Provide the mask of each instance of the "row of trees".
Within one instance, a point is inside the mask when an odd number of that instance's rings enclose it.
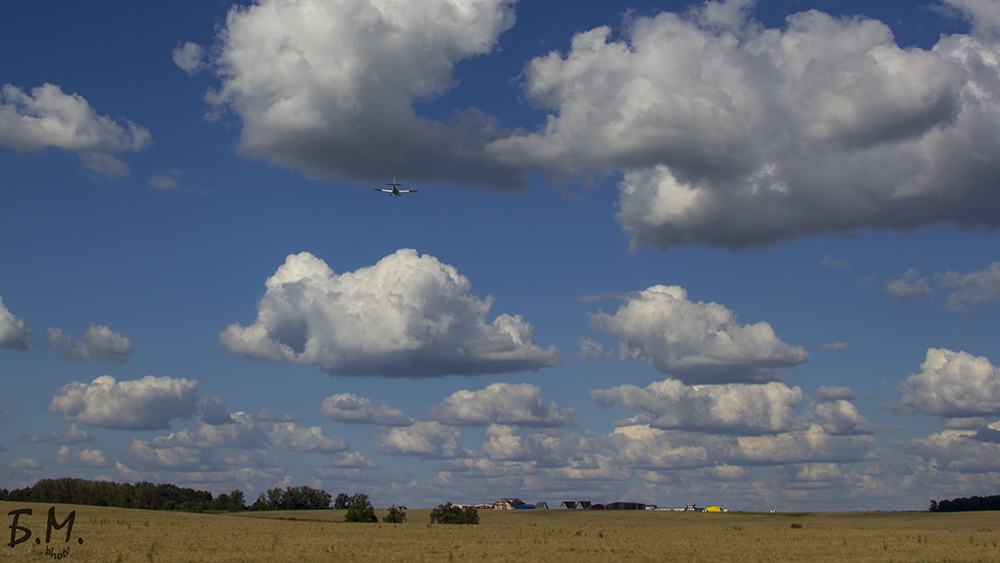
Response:
[[[331,500],[335,509],[346,510],[345,520],[349,522],[378,522],[368,495],[360,493],[352,495],[341,493],[334,499],[325,491],[304,486],[268,489],[249,508],[245,504],[244,492],[237,490],[214,497],[210,492],[178,487],[172,484],[157,484],[142,482],[134,484],[66,478],[39,480],[34,486],[10,491],[0,488],[0,501],[85,505],[158,510],[215,511],[270,510],[308,510],[331,509]],[[445,524],[478,524],[479,518],[476,509],[471,507],[463,509],[448,502],[435,508],[431,514],[431,522]],[[406,521],[405,508],[393,505],[381,521],[388,523],[401,523]],[[931,511],[948,511],[951,504],[969,499],[931,503]],[[1000,497],[988,497],[999,501]],[[973,510],[968,508],[949,510]]]
[[[314,489],[306,486],[299,487],[287,487],[283,490],[279,487],[268,490],[260,495],[255,503],[251,506],[249,510],[312,510],[329,509],[332,497],[327,491]]]
[[[1000,510],[1000,495],[992,495],[994,496],[982,497],[975,496],[968,498],[960,498],[951,500],[931,501],[929,511],[934,512],[982,511],[989,510]]]
[[[10,491],[0,488],[0,501],[72,504],[158,510],[217,511],[268,510],[300,510],[329,509],[332,496],[327,492],[306,487],[273,488],[261,494],[254,504],[247,508],[244,493],[240,490],[234,490],[228,494],[221,494],[216,497],[208,491],[181,488],[172,484],[155,484],[147,482],[133,484],[66,478],[40,480],[33,486]]]
[[[0,500],[15,502],[28,502],[73,504],[159,510],[171,510],[175,509],[192,511],[219,510],[237,511],[245,509],[243,491],[235,490],[228,495],[224,494],[215,499],[210,492],[178,487],[172,484],[157,484],[142,482],[135,484],[95,481],[67,478],[41,480],[31,487],[12,490],[0,489]]]

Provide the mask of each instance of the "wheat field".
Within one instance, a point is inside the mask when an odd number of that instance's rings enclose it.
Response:
[[[475,526],[429,525],[429,510],[408,510],[405,525],[343,523],[344,511],[322,511],[202,514],[66,505],[0,502],[0,514],[4,519],[0,561],[190,562],[381,561],[465,561],[600,562],[614,560],[670,562],[779,562],[783,561],[836,562],[1000,562],[1000,513],[818,513],[801,515],[677,513],[634,511],[480,511],[481,523]],[[53,529],[48,544],[45,539],[48,510],[54,506],[57,525],[75,511],[71,537],[66,541],[67,527]],[[16,527],[9,512],[31,508],[32,515],[21,514]],[[11,547],[9,542],[25,538],[27,528],[32,537]]]

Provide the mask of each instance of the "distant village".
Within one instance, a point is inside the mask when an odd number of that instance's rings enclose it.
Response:
[[[564,510],[637,510],[683,512],[728,512],[728,509],[717,506],[711,506],[704,508],[697,507],[695,503],[690,503],[683,507],[658,507],[657,505],[623,501],[618,501],[605,504],[583,500],[579,501],[562,501],[558,508]],[[546,502],[542,501],[531,504],[525,502],[518,498],[502,498],[491,503],[465,504],[459,505],[462,509],[471,507],[479,510],[483,509],[498,510],[522,510],[545,509],[550,508]]]

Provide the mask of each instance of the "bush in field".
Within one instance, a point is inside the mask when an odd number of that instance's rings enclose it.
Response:
[[[478,511],[472,507],[463,508],[448,503],[441,505],[432,510],[430,517],[431,523],[450,524],[478,524],[479,520]]]
[[[387,515],[383,517],[383,523],[404,523],[406,519],[406,513],[404,509],[394,505],[389,508]]]
[[[345,522],[351,522],[376,523],[378,520],[375,514],[372,506],[367,495],[358,493],[350,497],[350,502],[345,515]]]

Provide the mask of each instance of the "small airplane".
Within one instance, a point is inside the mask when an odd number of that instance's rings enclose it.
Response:
[[[416,193],[418,190],[400,190],[399,187],[403,185],[400,183],[395,183],[395,177],[392,183],[387,183],[386,186],[392,186],[392,189],[384,189],[374,188],[375,191],[383,192],[392,194],[399,198],[401,194],[408,193]]]

